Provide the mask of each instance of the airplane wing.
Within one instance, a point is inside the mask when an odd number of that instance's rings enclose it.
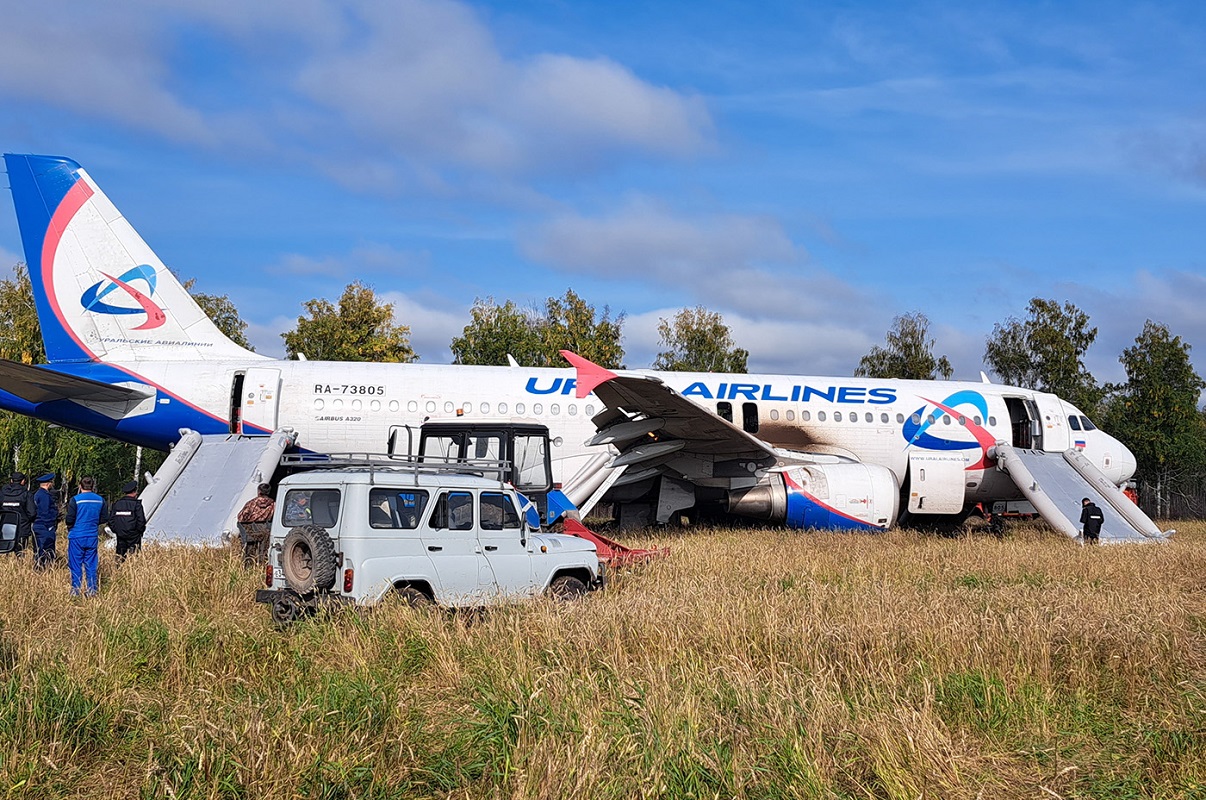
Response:
[[[112,385],[90,379],[51,371],[47,369],[17,362],[0,359],[0,383],[6,391],[31,403],[39,403],[65,399],[85,403],[97,403],[101,402],[124,403],[143,399],[148,396],[147,392],[127,387]]]
[[[590,444],[611,444],[621,451],[612,466],[661,464],[685,475],[699,470],[704,462],[711,464],[710,474],[702,477],[719,477],[722,473],[734,478],[733,470],[746,474],[797,460],[731,423],[712,414],[650,375],[618,375],[569,351],[560,352],[577,369],[576,394],[580,399],[593,391],[608,410],[594,419],[600,432],[590,440]],[[680,463],[685,456],[699,462],[691,469]]]

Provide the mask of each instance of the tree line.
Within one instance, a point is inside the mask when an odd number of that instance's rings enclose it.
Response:
[[[985,344],[984,362],[998,382],[1056,394],[1079,408],[1133,451],[1138,461],[1138,476],[1151,490],[1145,506],[1160,516],[1176,511],[1175,499],[1198,495],[1206,507],[1206,411],[1197,407],[1205,383],[1190,362],[1190,346],[1162,324],[1150,320],[1120,358],[1128,378],[1119,384],[1099,383],[1085,366],[1083,357],[1098,335],[1087,314],[1071,303],[1034,297],[1024,318],[1011,317],[995,325]],[[550,297],[542,304],[523,307],[512,301],[476,298],[463,331],[449,343],[456,364],[507,365],[511,357],[524,366],[565,366],[559,351],[570,349],[607,368],[624,369],[623,326],[626,316],[605,306],[600,309],[569,288],[562,297]],[[416,362],[408,326],[396,322],[392,304],[381,299],[371,287],[357,280],[348,285],[335,303],[322,298],[306,301],[294,327],[281,335],[288,357],[319,360]],[[10,454],[12,467],[33,473],[53,468],[69,480],[92,473],[106,486],[120,485],[139,469],[137,448],[87,436],[5,412],[0,415],[0,453]],[[721,314],[696,305],[659,321],[659,350],[650,367],[666,371],[747,372],[749,351],[738,346]],[[856,376],[903,379],[950,379],[954,371],[946,355],[936,355],[928,317],[919,311],[896,316],[881,345],[873,346],[853,370]],[[0,282],[0,357],[29,364],[46,360],[26,268],[18,263],[9,279]],[[201,293],[190,279],[184,285],[225,335],[250,350],[245,324],[229,297]],[[154,469],[163,456],[143,453],[142,469]]]

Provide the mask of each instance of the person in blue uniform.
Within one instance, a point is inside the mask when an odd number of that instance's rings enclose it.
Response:
[[[57,527],[61,514],[52,489],[55,476],[52,472],[36,478],[39,488],[33,496],[36,511],[33,523],[33,533],[35,540],[35,554],[34,565],[36,569],[43,570],[51,566],[56,558],[56,539]]]
[[[86,573],[87,581],[86,592],[89,597],[97,594],[98,546],[99,526],[109,520],[109,511],[106,501],[94,491],[96,482],[89,476],[80,479],[80,493],[70,499],[67,505],[65,520],[69,530],[68,561],[72,582],[72,596],[78,596],[81,591],[82,579]]]
[[[127,555],[140,550],[143,534],[146,528],[146,519],[142,503],[136,496],[138,485],[136,481],[131,480],[122,487],[123,496],[113,504],[110,515],[109,528],[116,538],[116,554],[118,562],[124,561]]]

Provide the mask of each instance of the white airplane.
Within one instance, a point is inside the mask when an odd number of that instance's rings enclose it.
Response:
[[[0,361],[0,407],[88,433],[164,450],[175,444],[183,427],[205,434],[264,436],[284,426],[297,432],[299,446],[312,452],[380,452],[400,446],[399,433],[434,418],[534,417],[551,429],[555,481],[604,486],[624,519],[664,522],[691,507],[740,515],[795,527],[886,529],[906,515],[962,515],[974,507],[1022,497],[1013,479],[995,467],[994,444],[1054,452],[1077,449],[1116,486],[1134,474],[1136,459],[1118,440],[1097,429],[1082,412],[1054,395],[1001,385],[958,382],[605,370],[568,352],[573,369],[325,362],[274,359],[246,351],[221,333],[83,168],[68,158],[12,154],[4,156],[49,362],[41,367]]]

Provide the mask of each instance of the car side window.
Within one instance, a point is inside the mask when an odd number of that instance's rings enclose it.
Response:
[[[337,489],[293,489],[286,493],[282,521],[285,526],[296,527],[315,525],[325,528],[333,528],[338,520],[342,493]]]
[[[439,497],[430,522],[430,527],[437,529],[464,530],[471,530],[473,526],[473,498],[470,492],[443,492]]]
[[[488,530],[518,529],[520,526],[518,513],[509,495],[497,492],[483,492],[480,496],[480,509],[481,529]]]
[[[372,529],[390,529],[411,530],[417,527],[428,502],[428,493],[422,490],[404,489],[373,488],[369,495],[369,524]]]

